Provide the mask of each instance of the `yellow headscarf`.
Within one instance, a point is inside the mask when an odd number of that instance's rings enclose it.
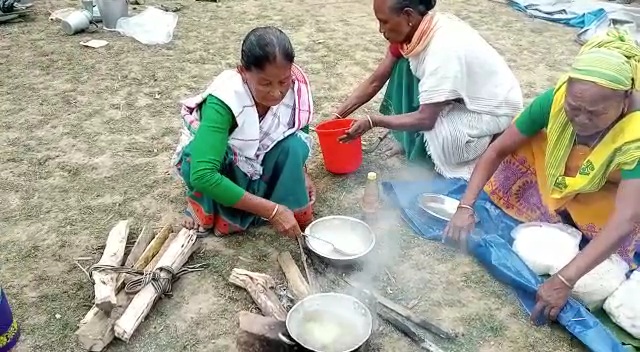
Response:
[[[566,84],[569,78],[573,78],[593,82],[601,86],[616,90],[637,90],[640,83],[640,49],[628,33],[613,28],[605,34],[594,37],[583,46],[573,63],[569,72],[560,79],[555,89],[554,99],[547,129],[547,146],[545,159],[547,186],[550,190],[552,198],[559,198],[578,193],[592,192],[602,188],[611,170],[633,168],[640,157],[640,114],[633,113],[614,126],[593,150],[575,177],[564,176],[564,168],[575,139],[575,132],[566,115],[564,107],[566,92]],[[637,114],[637,118],[628,118]]]
[[[583,46],[572,65],[567,78],[574,78],[589,81],[614,90],[623,90],[636,89],[640,81],[640,73],[638,69],[640,62],[640,49],[627,32],[612,29],[603,35],[594,37]]]

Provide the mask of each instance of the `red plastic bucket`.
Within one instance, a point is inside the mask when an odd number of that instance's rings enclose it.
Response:
[[[326,170],[335,174],[347,174],[356,171],[362,163],[363,158],[361,138],[359,137],[347,143],[338,142],[338,138],[343,135],[351,126],[354,120],[350,119],[336,119],[323,122],[316,126],[315,130],[318,136],[320,146]]]

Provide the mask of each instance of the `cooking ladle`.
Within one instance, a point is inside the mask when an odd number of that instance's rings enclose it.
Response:
[[[348,256],[354,256],[360,253],[361,252],[351,252],[348,250],[346,250],[337,246],[332,242],[322,238],[308,234],[303,232],[301,235],[304,236],[318,240],[328,244],[332,246],[334,250]]]

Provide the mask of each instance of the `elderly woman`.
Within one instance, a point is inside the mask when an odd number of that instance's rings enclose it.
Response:
[[[308,80],[300,68],[294,64],[294,51],[287,35],[273,26],[252,29],[242,41],[241,63],[237,68],[220,73],[204,93],[183,102],[182,115],[184,124],[179,145],[173,158],[174,167],[187,188],[187,215],[183,226],[203,232],[213,231],[217,236],[241,231],[266,219],[279,233],[292,237],[300,235],[302,229],[312,221],[313,192],[311,183],[306,175],[305,164],[310,152],[310,140],[307,132],[313,113],[312,97]]]
[[[636,206],[640,194],[640,164],[640,107],[635,92],[640,81],[638,67],[640,48],[624,33],[612,31],[606,35],[593,38],[581,50],[567,75],[563,76],[555,87],[538,96],[488,149],[479,160],[458,209],[445,232],[446,236],[458,241],[462,241],[474,225],[473,205],[483,187],[494,203],[511,216],[521,221],[565,222],[579,228],[591,241],[571,262],[546,281],[538,290],[537,303],[531,318],[536,319],[542,312],[554,319],[566,302],[573,287],[579,279],[616,251],[631,265],[639,238],[637,224],[640,220],[640,207]]]
[[[356,122],[342,139],[347,141],[363,134],[374,127],[382,127],[392,130],[401,150],[410,161],[432,160],[436,171],[448,178],[458,177],[468,179],[478,158],[486,149],[495,135],[503,132],[513,118],[522,108],[522,95],[519,83],[503,58],[475,30],[453,15],[434,12],[435,0],[374,0],[374,11],[379,23],[379,30],[390,44],[385,57],[370,77],[364,81],[336,111],[334,115],[339,118],[348,116],[375,96],[388,80],[388,84],[380,111],[383,116],[370,116]]]

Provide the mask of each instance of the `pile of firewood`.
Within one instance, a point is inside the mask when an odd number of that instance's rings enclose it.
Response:
[[[155,302],[166,292],[159,291],[158,286],[152,282],[168,282],[168,292],[174,274],[179,272],[197,248],[197,237],[194,232],[184,229],[174,234],[172,226],[167,225],[154,236],[153,231],[143,228],[125,261],[125,249],[127,245],[129,232],[129,221],[120,221],[109,233],[104,251],[100,260],[88,272],[94,283],[95,300],[93,306],[79,324],[79,328],[75,333],[82,348],[88,351],[103,351],[115,337],[127,342],[134,332],[150,311]],[[138,280],[138,286],[135,292],[124,287],[133,280]]]
[[[235,268],[229,278],[230,282],[245,289],[259,308],[263,315],[243,311],[238,314],[239,326],[236,338],[236,344],[238,352],[253,352],[270,351],[291,352],[299,350],[296,346],[289,346],[280,339],[279,334],[287,334],[286,323],[287,310],[279,300],[275,291],[275,281],[268,275]],[[334,271],[322,273],[325,278],[332,278],[336,281],[342,281],[349,287],[351,292],[368,307],[373,314],[373,330],[368,342],[361,346],[358,351],[370,351],[370,342],[375,339],[376,331],[379,325],[377,317],[381,318],[401,333],[409,338],[423,350],[431,352],[444,352],[429,336],[436,336],[443,340],[451,340],[457,337],[457,333],[412,312],[410,308],[394,302],[378,293]],[[314,274],[313,267],[308,265],[301,238],[299,238],[301,259],[306,276],[306,280],[289,252],[279,253],[278,261],[286,279],[287,289],[293,297],[294,301],[299,301],[309,295],[320,291],[318,278]]]
[[[234,267],[228,280],[233,284],[245,289],[259,308],[263,315],[242,311],[238,314],[239,326],[236,339],[237,351],[242,352],[269,351],[287,351],[292,348],[281,341],[278,336],[281,332],[286,334],[286,328],[285,324],[287,311],[274,292],[275,282],[271,276],[261,273],[253,272]],[[315,292],[312,288],[316,286],[315,280],[306,267],[306,259],[301,249],[302,260],[305,264],[306,280],[289,252],[283,252],[278,255],[278,262],[284,273],[287,283],[287,288],[296,302]]]

